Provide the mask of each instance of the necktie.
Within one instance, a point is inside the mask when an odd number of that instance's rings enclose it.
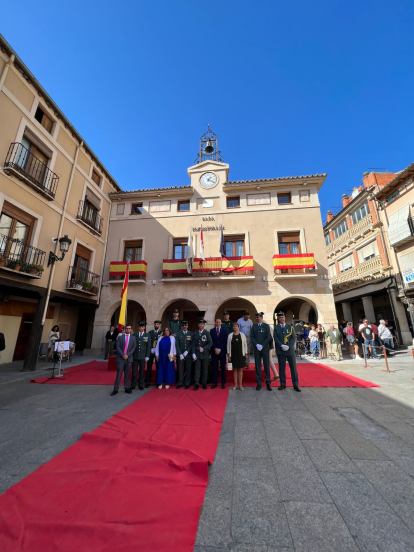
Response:
[[[129,339],[129,335],[126,335],[125,342],[124,354],[127,354],[128,345]]]
[[[217,338],[219,335],[219,330],[217,327]]]

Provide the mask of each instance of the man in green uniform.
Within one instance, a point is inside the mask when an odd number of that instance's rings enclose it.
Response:
[[[176,337],[176,336],[181,329],[182,323],[179,317],[179,311],[178,309],[174,309],[173,314],[173,318],[168,322],[168,326],[170,329],[173,336]]]
[[[147,388],[151,385],[151,381],[152,369],[154,361],[155,359],[156,367],[156,377],[158,373],[158,362],[155,357],[155,349],[159,338],[162,333],[160,328],[161,324],[161,320],[154,320],[154,329],[149,332],[150,340],[150,352],[149,359],[147,363],[147,368],[145,380],[145,388]]]
[[[260,312],[255,314],[256,322],[252,327],[250,335],[251,340],[254,347],[254,353],[256,377],[257,385],[256,390],[260,390],[262,386],[261,368],[262,358],[263,360],[264,372],[265,376],[266,386],[269,391],[272,391],[271,385],[269,365],[269,344],[271,336],[269,325],[263,322],[264,313]]]
[[[144,380],[145,364],[149,359],[151,347],[149,334],[146,331],[146,321],[140,321],[138,325],[139,327],[139,332],[133,334],[136,341],[136,348],[133,357],[133,365],[132,376],[131,389],[135,389],[137,383],[138,367],[139,365],[139,379],[138,383],[140,391],[144,389]]]
[[[233,323],[230,319],[230,316],[228,311],[225,311],[223,314],[223,318],[221,327],[225,329],[228,335],[233,332]]]
[[[213,344],[210,332],[204,329],[206,321],[203,319],[199,319],[198,324],[198,331],[195,332],[194,339],[195,352],[192,357],[195,361],[195,380],[194,391],[198,390],[200,382],[200,374],[201,376],[202,389],[207,389],[207,378],[209,354],[209,350]]]
[[[278,390],[284,390],[286,387],[286,361],[288,361],[290,369],[292,382],[295,391],[300,392],[296,362],[295,347],[296,336],[293,326],[286,324],[285,316],[283,312],[278,312],[278,323],[274,328],[274,339],[279,366],[280,385]]]
[[[191,371],[193,359],[193,355],[195,354],[194,335],[192,332],[188,331],[188,321],[182,319],[182,329],[177,333],[176,340],[176,347],[178,370],[178,383],[176,387],[178,389],[182,387],[184,382],[184,372],[186,373],[185,378],[185,389],[189,388],[191,381]]]

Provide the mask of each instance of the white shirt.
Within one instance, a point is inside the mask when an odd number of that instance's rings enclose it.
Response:
[[[391,339],[392,337],[392,335],[390,331],[385,325],[381,324],[378,327],[378,334],[381,339]]]
[[[239,331],[245,335],[246,337],[250,338],[251,326],[252,328],[253,323],[251,319],[246,320],[245,321],[243,317],[238,320],[239,327]]]

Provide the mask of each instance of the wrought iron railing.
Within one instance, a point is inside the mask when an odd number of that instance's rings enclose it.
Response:
[[[385,271],[387,267],[383,267],[382,257],[379,255],[341,273],[332,277],[332,285],[337,285],[349,282],[367,280]]]
[[[90,203],[86,201],[81,200],[78,209],[77,218],[87,225],[98,234],[102,234],[103,219],[98,213],[97,209]]]
[[[44,269],[45,252],[41,250],[26,244],[22,241],[0,234],[0,267],[35,275],[41,275]]]
[[[68,279],[66,287],[68,289],[73,289],[95,295],[99,292],[100,279],[99,275],[89,271],[78,265],[74,265],[69,267]]]
[[[5,171],[8,168],[17,172],[37,188],[52,199],[55,197],[56,190],[58,185],[59,177],[46,166],[41,160],[36,157],[24,146],[20,143],[12,143],[9,148],[4,167]]]

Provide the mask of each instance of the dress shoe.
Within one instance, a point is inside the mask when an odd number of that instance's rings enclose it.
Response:
[[[261,389],[261,385],[257,385],[256,388],[257,391],[260,391]]]
[[[148,384],[147,382],[145,385],[145,388],[149,388],[150,386],[149,382]]]
[[[143,385],[139,385],[139,390],[144,390],[144,386]]]
[[[301,389],[300,388],[295,386],[294,389],[296,392],[301,392]]]
[[[118,392],[117,390],[113,390],[111,394],[110,395],[110,396],[114,396],[119,393]]]
[[[267,389],[268,391],[272,391],[271,385],[270,384],[266,384]]]
[[[222,385],[221,388],[224,389],[227,387],[224,385]]]
[[[182,386],[182,384],[178,384],[176,387],[176,389],[180,389]]]
[[[207,385],[206,384],[202,384],[202,386],[203,390],[207,390]]]
[[[286,389],[286,386],[284,385],[280,385],[278,388],[278,390],[282,390]]]
[[[132,392],[131,388],[127,388],[129,389],[125,389],[125,393],[130,394],[132,394]]]
[[[187,384],[185,387],[186,390],[190,388],[189,387]]]
[[[194,391],[197,391],[199,388],[199,384],[195,384],[194,387]]]
[[[213,384],[211,387],[211,389],[215,389],[217,386],[217,384]]]

